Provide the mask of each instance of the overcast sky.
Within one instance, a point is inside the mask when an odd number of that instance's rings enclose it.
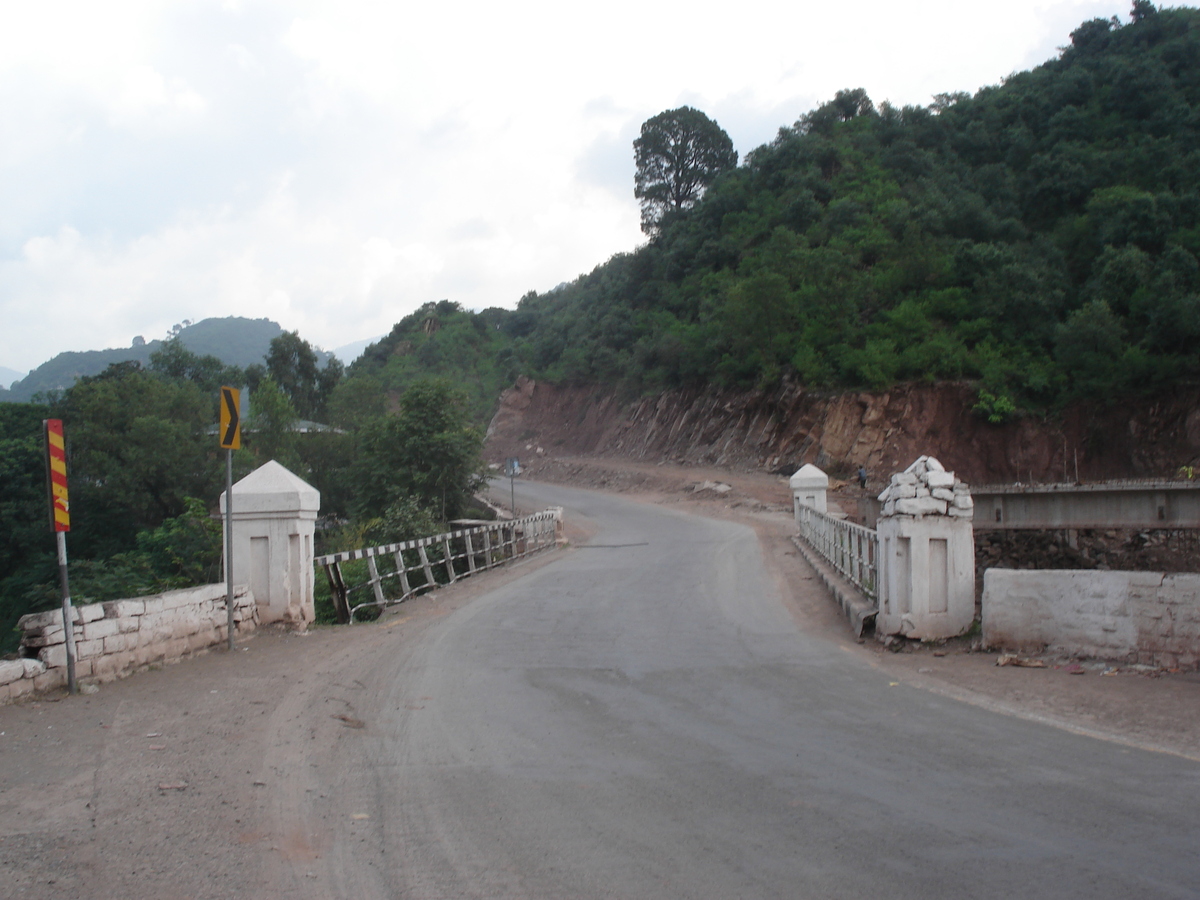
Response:
[[[641,243],[631,144],[645,118],[685,103],[700,108],[724,126],[742,156],[842,88],[863,86],[877,103],[927,104],[935,92],[973,91],[1051,58],[1081,21],[1099,16],[1126,19],[1130,3],[1087,0],[954,0],[950,2],[624,2],[401,3],[111,0],[64,3],[7,1],[0,9],[0,365],[26,371],[61,351],[129,345],[135,334],[157,339],[180,320],[229,315],[271,318],[325,349],[384,332],[421,303],[447,298],[469,307],[512,306],[528,290],[546,291]]]

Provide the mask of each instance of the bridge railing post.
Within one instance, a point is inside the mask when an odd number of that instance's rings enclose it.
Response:
[[[320,492],[272,459],[233,485],[232,538],[233,574],[238,583],[247,583],[253,592],[260,620],[263,624],[280,621],[303,626],[315,619],[314,592],[314,542],[315,524],[320,505]],[[220,497],[221,511],[225,510],[226,498],[223,491]]]

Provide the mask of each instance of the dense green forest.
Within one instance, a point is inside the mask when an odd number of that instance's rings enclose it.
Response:
[[[234,366],[173,339],[79,381],[46,404],[0,404],[0,643],[11,647],[16,616],[56,602],[53,543],[47,520],[40,420],[65,420],[73,520],[71,570],[77,601],[128,596],[218,577],[219,527],[210,516],[222,486],[223,465],[213,432],[219,384],[244,384],[252,396],[245,447],[234,460],[237,476],[276,458],[321,490],[325,548],[383,542],[424,532],[471,511],[471,491],[480,484],[483,430],[501,391],[522,373],[551,381],[613,385],[635,394],[676,386],[771,387],[786,379],[816,388],[885,387],[901,379],[971,379],[979,386],[979,412],[998,420],[1022,408],[1048,410],[1076,398],[1113,398],[1198,379],[1200,357],[1200,10],[1162,10],[1137,0],[1128,24],[1098,19],[1079,26],[1058,58],[973,95],[940,95],[930,107],[877,106],[862,90],[844,90],[738,162],[726,135],[703,114],[685,107],[649,119],[636,146],[647,243],[550,292],[523,296],[515,310],[469,311],[450,301],[425,304],[344,370],[292,332],[275,335],[264,358]],[[667,166],[645,163],[665,145],[651,127],[682,129],[711,142],[711,167],[673,192],[655,184]],[[299,433],[298,419],[333,426]]]
[[[706,383],[738,388],[771,386],[786,376],[813,387],[884,387],[899,380],[976,379],[984,412],[1001,416],[1019,407],[1046,409],[1080,397],[1105,398],[1197,378],[1200,367],[1200,10],[1161,10],[1137,0],[1128,24],[1096,19],[1078,27],[1057,59],[974,94],[939,95],[929,107],[877,105],[861,90],[842,91],[716,177],[696,204],[661,214],[647,243],[550,292],[526,294],[514,310],[465,311],[451,302],[425,305],[369,350],[348,372],[360,395],[400,387],[424,371],[436,371],[470,386],[473,414],[485,421],[497,394],[519,372],[555,382],[616,384],[632,393]]]
[[[1059,58],[971,95],[940,95],[931,107],[876,106],[861,90],[844,90],[717,178],[698,203],[667,218],[647,245],[616,257],[561,289],[526,296],[500,324],[524,370],[552,381],[619,383],[634,392],[705,382],[742,387],[769,385],[788,375],[807,385],[883,387],[899,379],[978,379],[986,403],[1046,408],[1073,398],[1149,389],[1198,375],[1200,351],[1200,11],[1160,10],[1139,0],[1128,24],[1096,19],[1076,29]]]
[[[189,351],[176,337],[151,354],[147,368],[135,359],[114,364],[98,375],[86,376],[46,404],[0,403],[0,652],[14,648],[19,636],[12,629],[21,614],[52,607],[58,603],[57,569],[47,501],[42,420],[61,417],[66,438],[72,527],[68,540],[73,601],[85,603],[147,594],[220,579],[221,525],[213,515],[224,480],[224,452],[217,449],[217,392],[222,384],[244,384],[250,392],[250,414],[243,428],[243,448],[234,453],[234,478],[240,478],[268,460],[277,459],[321,490],[324,521],[318,539],[321,551],[432,534],[453,517],[484,514],[471,506],[482,477],[482,430],[471,424],[468,394],[444,379],[413,378],[387,395],[377,390],[369,403],[351,403],[358,387],[343,380],[339,362],[320,367],[317,351],[295,333],[284,333],[272,340],[264,362],[243,369]],[[302,419],[328,419],[335,410],[339,429],[296,429]]]

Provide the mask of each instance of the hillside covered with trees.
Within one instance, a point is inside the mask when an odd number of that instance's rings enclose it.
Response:
[[[188,320],[171,327],[166,340],[150,340],[135,336],[131,347],[84,351],[66,351],[58,354],[17,381],[7,390],[0,389],[0,402],[28,402],[36,396],[65,390],[82,377],[98,375],[114,363],[134,362],[148,367],[152,355],[172,343],[202,357],[211,356],[230,366],[245,367],[263,363],[271,341],[284,332],[278,324],[266,318],[223,317],[205,319],[194,323]],[[316,351],[321,363],[327,362],[332,354]]]
[[[46,523],[40,420],[56,416],[65,422],[72,496],[72,578],[79,600],[133,595],[217,577],[220,529],[210,517],[223,483],[214,430],[218,386],[241,383],[251,394],[246,446],[234,460],[238,476],[273,457],[318,487],[331,528],[322,533],[327,548],[400,540],[470,512],[472,491],[481,482],[483,430],[502,392],[522,374],[558,384],[615,386],[631,396],[673,388],[885,388],[899,381],[966,381],[982,415],[997,422],[1023,409],[1053,411],[1076,399],[1108,400],[1200,381],[1200,10],[1162,10],[1136,0],[1128,24],[1096,19],[1077,28],[1058,58],[973,95],[940,95],[930,107],[877,106],[862,90],[842,91],[739,161],[726,134],[701,112],[685,107],[648,119],[634,148],[646,243],[551,291],[525,295],[514,310],[469,311],[450,301],[428,303],[401,321],[348,368],[323,360],[299,334],[280,332],[232,363],[177,336],[94,373],[55,370],[52,387],[66,387],[46,404],[0,403],[0,629],[24,612],[55,603],[54,543]]]
[[[786,376],[813,387],[882,387],[901,379],[978,379],[984,410],[1002,415],[1013,405],[1048,409],[1073,398],[1151,390],[1200,373],[1200,11],[1161,9],[1137,0],[1128,24],[1096,19],[1076,28],[1059,58],[973,95],[940,95],[930,107],[877,106],[860,90],[844,90],[717,177],[691,208],[666,211],[648,243],[547,294],[528,293],[515,311],[496,318],[526,373],[556,382],[620,383],[633,393],[707,381],[726,386],[766,386]]]

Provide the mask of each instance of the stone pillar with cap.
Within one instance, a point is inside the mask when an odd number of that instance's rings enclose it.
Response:
[[[790,477],[789,482],[794,502],[793,507],[795,520],[799,521],[799,510],[802,505],[811,507],[822,513],[827,513],[827,493],[829,485],[829,478],[821,469],[811,464],[806,464]]]
[[[273,459],[233,485],[233,574],[237,583],[249,585],[254,595],[260,623],[281,622],[302,627],[314,619],[313,539],[320,500],[320,492]],[[219,504],[224,515],[226,499],[223,491]]]
[[[922,456],[905,470],[892,476],[890,484],[879,496],[882,507],[877,527],[879,542],[879,610],[876,620],[876,634],[890,634],[925,640],[958,636],[970,628],[975,614],[975,579],[973,517],[973,504],[968,487],[932,457]]]

